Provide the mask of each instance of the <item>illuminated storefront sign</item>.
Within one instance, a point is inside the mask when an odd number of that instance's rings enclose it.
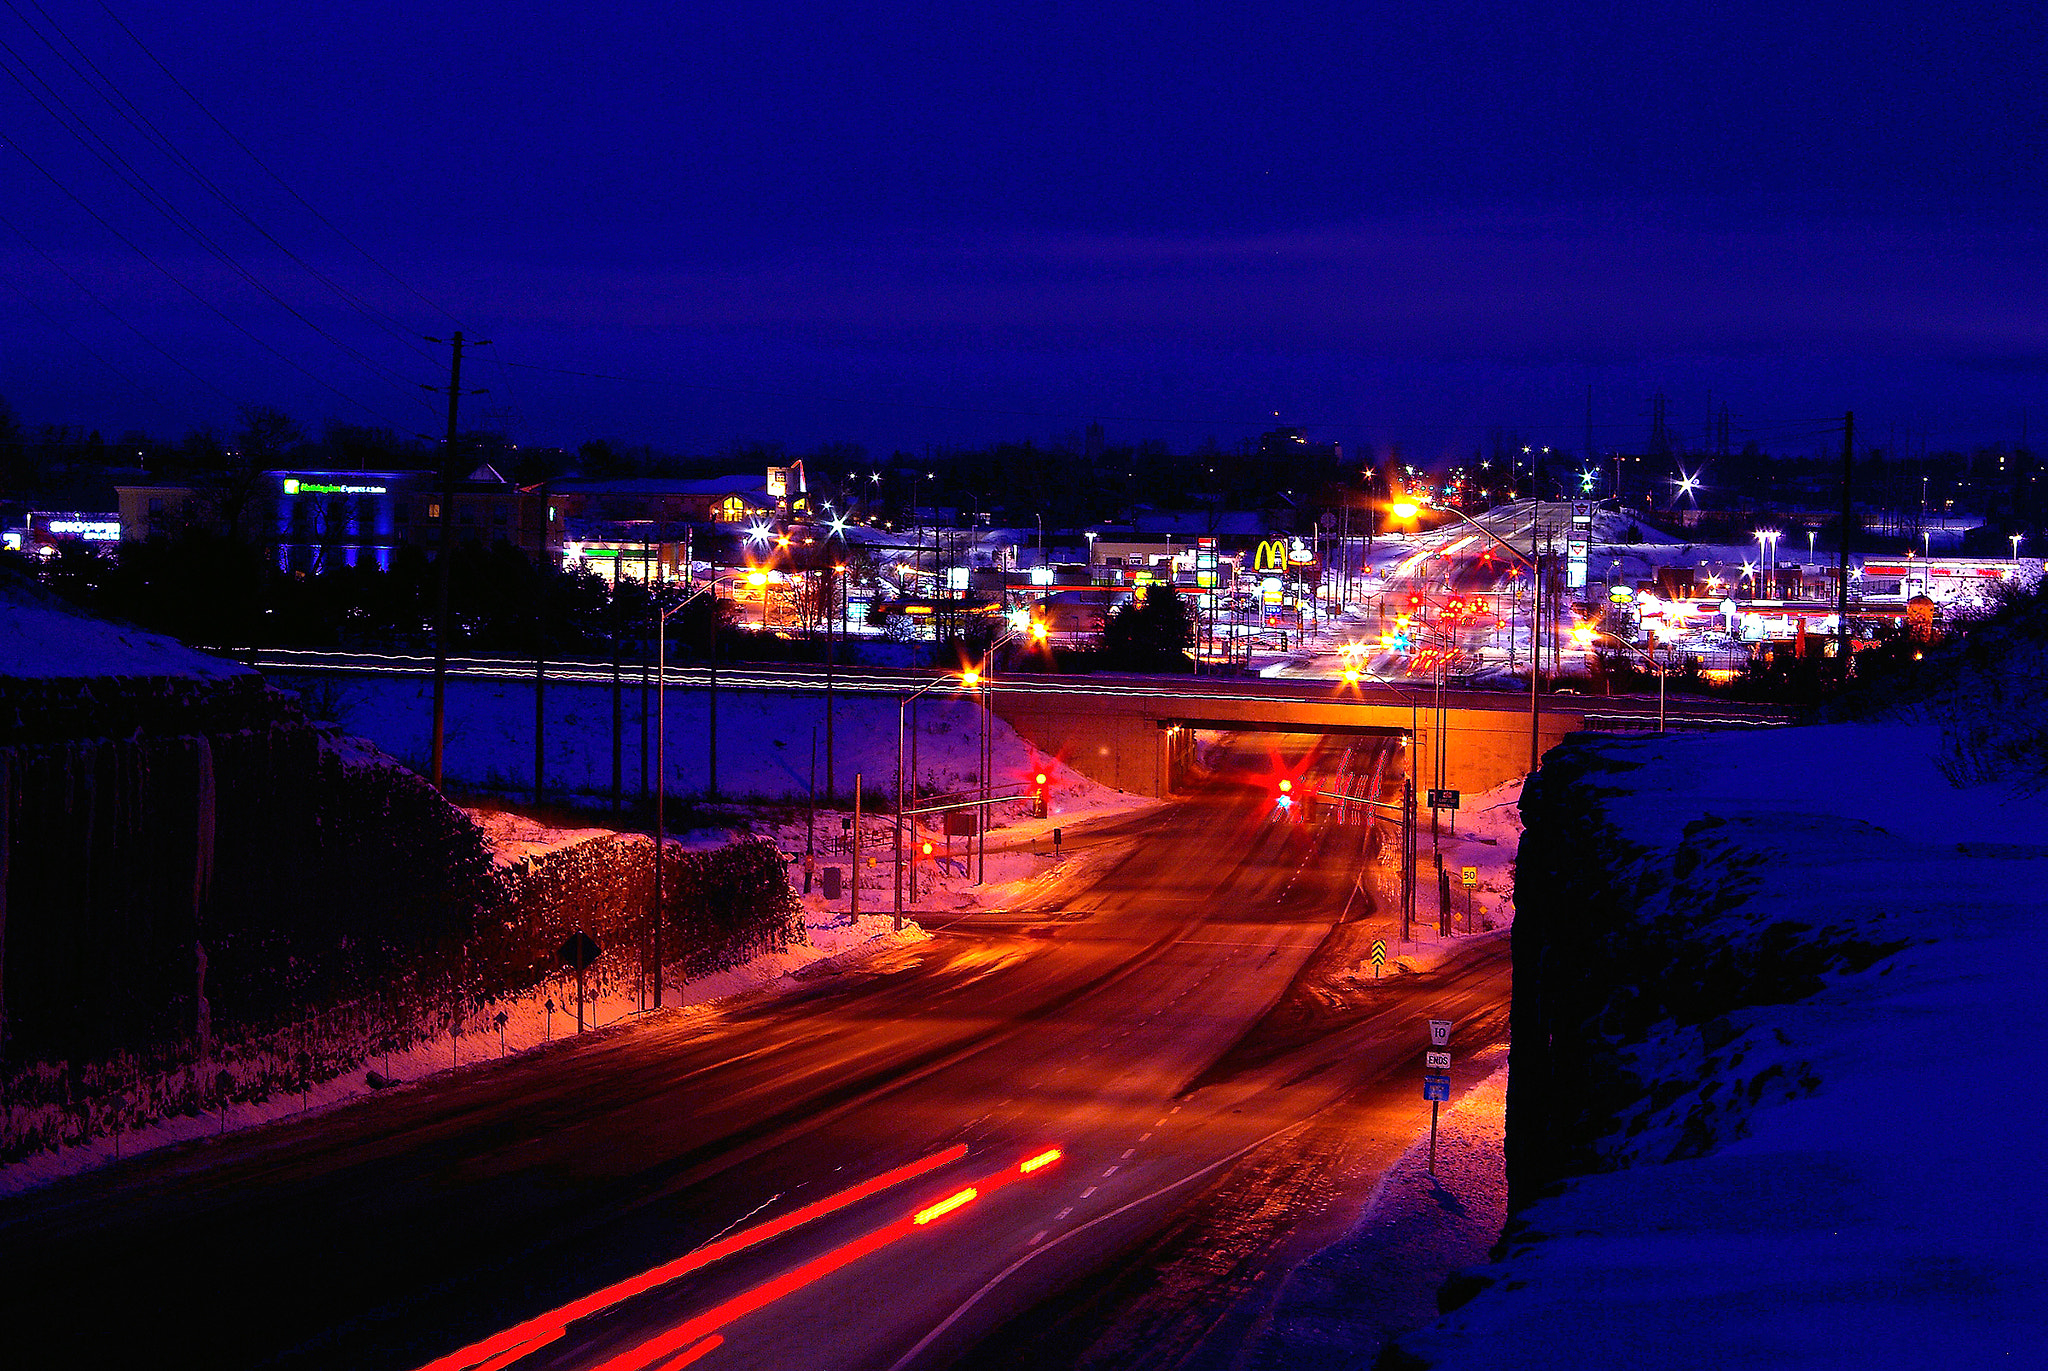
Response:
[[[294,478],[284,478],[282,485],[284,495],[314,494],[329,495],[383,495],[388,493],[388,487],[379,485],[341,484],[310,481]]]
[[[120,523],[115,520],[92,520],[69,518],[49,520],[44,526],[51,535],[76,537],[89,541],[120,541]]]
[[[1288,558],[1287,548],[1284,542],[1278,539],[1261,541],[1256,551],[1254,565],[1254,570],[1258,572],[1277,572],[1286,570]]]

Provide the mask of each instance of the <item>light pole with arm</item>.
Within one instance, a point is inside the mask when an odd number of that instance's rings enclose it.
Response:
[[[894,908],[894,929],[900,932],[903,926],[904,874],[904,752],[906,712],[910,703],[923,694],[940,685],[949,682],[974,685],[976,681],[966,680],[965,676],[941,675],[899,699],[895,797],[894,853],[895,865]]]
[[[1597,628],[1590,625],[1581,625],[1573,630],[1573,639],[1583,647],[1590,647],[1596,637],[1605,637],[1646,661],[1657,675],[1658,685],[1658,729],[1660,733],[1666,731],[1666,685],[1667,667],[1659,664],[1653,655],[1610,631]]]
[[[1440,512],[1452,515],[1488,538],[1529,569],[1532,577],[1530,701],[1530,773],[1538,769],[1541,757],[1540,730],[1540,657],[1537,650],[1542,608],[1541,572],[1538,562],[1462,512],[1448,507],[1436,507]],[[1389,505],[1389,511],[1396,519],[1413,520],[1419,516],[1422,506],[1414,500],[1402,500]],[[1531,537],[1533,552],[1540,515],[1540,501],[1532,507]]]
[[[661,936],[664,899],[664,876],[661,859],[665,846],[665,798],[667,777],[665,767],[665,628],[669,619],[697,600],[707,595],[713,595],[712,631],[714,644],[717,626],[716,597],[717,581],[715,577],[710,585],[686,596],[672,607],[657,611],[656,721],[654,808],[655,827],[653,968],[654,972],[654,1006],[661,1008],[663,990],[661,954]],[[711,732],[709,739],[710,780],[708,793],[716,794],[716,742],[715,727],[716,675],[714,658],[710,680],[711,700]]]

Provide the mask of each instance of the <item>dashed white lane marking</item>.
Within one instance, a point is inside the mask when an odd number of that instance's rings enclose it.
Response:
[[[1139,1141],[1141,1143],[1150,1139],[1154,1135],[1150,1130],[1142,1135]]]
[[[1035,1246],[1047,1236],[1047,1230],[1041,1230],[1030,1239],[1027,1245],[1031,1246]]]
[[[1117,1165],[1110,1165],[1102,1174],[1104,1178],[1111,1176],[1119,1169]]]
[[[1072,1207],[1065,1207],[1055,1215],[1055,1221],[1063,1221],[1073,1212]]]
[[[1081,1197],[1084,1200],[1096,1193],[1097,1187],[1091,1186],[1082,1192]]]
[[[1135,1153],[1135,1147],[1127,1150],[1122,1154],[1121,1160],[1129,1160]]]

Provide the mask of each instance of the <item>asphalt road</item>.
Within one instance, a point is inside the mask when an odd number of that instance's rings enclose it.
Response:
[[[0,1294],[13,1364],[416,1367],[933,1367],[945,1365],[1155,1232],[1239,1161],[1354,1091],[1417,1066],[1425,1018],[1499,1015],[1508,995],[1504,947],[1467,958],[1441,975],[1401,979],[1359,1013],[1262,1045],[1262,1027],[1346,909],[1355,921],[1365,828],[1275,821],[1267,782],[1283,766],[1335,789],[1330,762],[1280,758],[1248,740],[1230,773],[1156,814],[1102,825],[1097,837],[1135,836],[1130,852],[1057,908],[963,919],[933,937],[781,996],[753,996],[708,1015],[654,1019],[431,1080],[315,1118],[156,1154],[0,1205]]]

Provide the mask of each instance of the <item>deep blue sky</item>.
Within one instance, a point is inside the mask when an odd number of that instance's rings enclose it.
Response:
[[[1873,440],[1937,446],[2017,438],[2023,409],[2048,422],[2048,280],[2042,6],[1581,5],[692,3],[651,7],[108,1],[114,15],[331,230],[215,127],[93,0],[25,0],[1,11],[0,390],[22,419],[175,433],[257,401],[300,416],[433,431],[437,351],[405,340],[458,327],[494,341],[477,359],[472,417],[534,445],[596,437],[708,452],[737,440],[858,441],[875,450],[1053,435],[1101,417],[1114,437],[1233,441],[1278,418],[1348,443],[1396,441],[1420,456],[1469,451],[1491,426],[1578,447],[1590,384],[1600,445],[1642,443],[1652,393],[1667,393],[1681,437],[1703,434],[1710,398],[1768,448],[1814,449],[1823,417],[1853,407]],[[54,113],[108,142],[119,167],[225,251],[213,258],[67,132]],[[151,145],[160,133],[234,208]],[[92,92],[95,67],[145,133]]]

